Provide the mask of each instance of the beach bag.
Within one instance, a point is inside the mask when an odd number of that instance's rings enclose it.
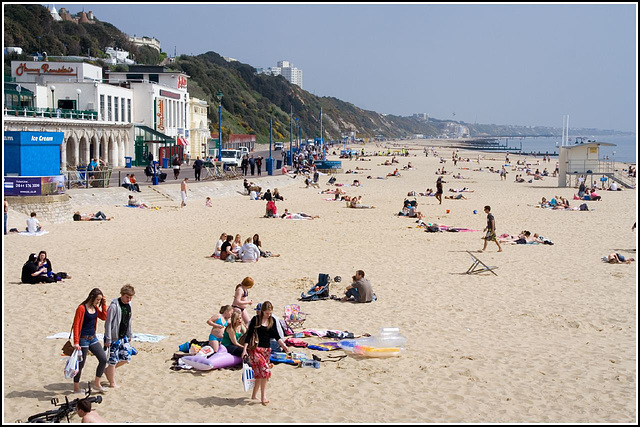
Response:
[[[581,204],[579,208],[581,212],[582,211],[588,211],[589,209],[588,210],[588,205],[586,203],[582,203],[584,204]]]
[[[80,350],[75,349],[71,355],[67,360],[64,370],[64,375],[66,379],[71,379],[76,376],[79,370],[79,362],[82,358],[82,354]]]
[[[65,356],[71,356],[75,349],[70,340],[72,331],[70,331],[69,338],[62,348],[62,354]]]
[[[243,361],[242,376],[242,381],[245,393],[253,388],[255,384],[255,379],[254,372],[250,365],[246,361]]]

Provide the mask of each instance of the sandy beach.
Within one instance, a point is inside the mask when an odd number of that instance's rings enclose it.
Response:
[[[285,210],[321,216],[311,222],[263,218],[266,203],[240,195],[242,181],[190,183],[188,205],[180,210],[179,183],[165,189],[175,200],[157,203],[161,210],[123,208],[129,193],[125,188],[69,191],[75,208],[86,214],[100,210],[116,219],[110,222],[42,223],[49,234],[38,237],[10,234],[4,238],[3,340],[4,362],[4,422],[13,422],[52,408],[50,398],[71,396],[72,380],[65,380],[60,349],[66,340],[45,337],[70,330],[74,312],[93,287],[101,288],[108,302],[119,296],[119,289],[127,282],[136,288],[133,304],[133,332],[167,336],[159,343],[133,343],[139,352],[129,365],[116,370],[121,389],[108,389],[95,409],[109,422],[214,423],[268,422],[273,423],[487,423],[635,423],[637,419],[637,263],[609,265],[600,258],[613,252],[636,258],[636,190],[600,191],[603,201],[587,202],[591,211],[555,211],[535,207],[542,197],[564,196],[572,200],[576,188],[557,188],[557,177],[518,185],[511,169],[503,182],[498,174],[478,170],[477,152],[460,150],[460,155],[473,161],[451,163],[451,148],[438,149],[446,163],[422,151],[435,142],[408,141],[411,157],[398,157],[401,176],[377,180],[397,167],[378,165],[391,157],[367,157],[370,161],[343,160],[343,169],[368,168],[359,174],[337,174],[337,183],[349,184],[359,178],[362,187],[341,187],[350,195],[363,195],[362,202],[376,209],[347,209],[345,203],[325,200],[332,197],[287,176],[251,178],[264,189],[278,187],[285,200],[277,203],[279,213]],[[271,404],[265,408],[243,391],[240,370],[170,371],[172,355],[185,340],[206,340],[210,329],[205,322],[223,305],[232,303],[235,285],[248,275],[256,281],[249,295],[256,302],[271,300],[278,315],[316,282],[320,272],[343,277],[342,283],[332,283],[330,292],[341,297],[356,269],[364,270],[379,300],[370,304],[350,304],[329,300],[299,303],[308,316],[304,327],[374,334],[382,327],[398,327],[407,340],[406,352],[398,358],[347,357],[336,363],[322,363],[320,369],[275,365],[267,391]],[[427,233],[413,219],[397,216],[408,192],[435,188],[436,170],[442,167],[467,179],[444,175],[444,189],[468,187],[467,200],[444,200],[441,206],[434,197],[415,196],[427,222],[480,231]],[[529,230],[553,241],[554,245],[504,245],[502,254],[492,242],[478,258],[497,268],[496,274],[464,275],[472,260],[467,251],[481,250],[486,204],[492,207],[498,235]],[[227,263],[209,257],[222,231],[247,237],[259,233],[264,249],[282,256],[262,259],[257,264]],[[20,270],[30,253],[46,250],[55,270],[68,272],[73,278],[60,284],[21,285]],[[480,163],[483,169],[501,166],[505,154],[489,153]],[[97,360],[90,355],[82,375],[83,384],[94,378]],[[24,218],[10,211],[9,227],[24,227]],[[140,201],[152,191],[141,181]],[[333,188],[323,175],[320,189]],[[213,207],[205,208],[205,196],[212,197]],[[539,167],[553,169],[557,157],[550,162]],[[92,200],[87,192],[105,191]],[[330,353],[300,349],[324,357]],[[98,321],[98,333],[104,333],[104,322]],[[410,160],[414,170],[401,170]],[[368,144],[364,151],[373,152],[376,145]],[[309,337],[309,343],[328,341]],[[512,164],[522,157],[510,155]]]

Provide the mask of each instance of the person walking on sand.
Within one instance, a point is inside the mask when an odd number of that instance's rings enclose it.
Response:
[[[106,300],[102,292],[99,288],[94,288],[83,302],[76,308],[73,324],[73,337],[74,349],[82,351],[82,358],[79,364],[79,368],[78,372],[74,378],[74,393],[80,393],[80,380],[83,368],[87,358],[89,349],[95,355],[98,360],[98,364],[94,384],[94,388],[100,391],[104,391],[100,383],[101,378],[107,363],[107,357],[96,336],[97,324],[97,319],[106,320],[107,313]]]
[[[442,183],[446,183],[446,182],[442,180],[442,176],[439,176],[436,183],[436,192],[435,197],[439,200],[439,204],[442,204],[442,198],[443,190]]]
[[[188,177],[185,177],[182,183],[181,184],[181,197],[182,201],[181,203],[181,207],[185,207],[186,206],[187,196],[187,185]]]
[[[497,240],[495,228],[495,220],[493,214],[490,213],[491,208],[488,205],[484,207],[484,211],[487,215],[487,226],[482,230],[487,232],[484,238],[484,244],[483,248],[478,252],[483,252],[486,248],[489,241],[493,241],[497,244],[498,248],[498,252],[502,252],[502,250],[499,241]]]
[[[115,381],[115,372],[116,368],[130,362],[131,356],[125,344],[131,342],[132,338],[132,310],[131,301],[135,294],[135,289],[129,284],[125,284],[120,291],[120,297],[112,300],[107,310],[107,314],[105,322],[104,346],[109,349],[108,358],[108,365],[105,371],[106,376],[109,382],[109,387],[114,388],[119,388]]]
[[[283,338],[277,328],[277,321],[272,317],[273,309],[273,305],[269,300],[261,304],[259,313],[251,319],[243,344],[243,348],[242,358],[245,358],[248,353],[250,363],[255,375],[255,385],[253,390],[251,399],[256,401],[258,392],[260,389],[261,397],[261,402],[263,406],[267,406],[271,402],[267,399],[266,392],[266,385],[271,376],[271,369],[270,356],[271,352],[270,339],[272,338],[276,339],[281,348],[285,353],[289,353],[289,349],[285,344]],[[256,346],[252,348],[248,348],[249,342],[254,333],[257,335],[257,342]]]
[[[201,179],[201,171],[203,167],[204,163],[200,158],[198,155],[197,158],[193,165],[195,176],[195,181],[200,181]]]

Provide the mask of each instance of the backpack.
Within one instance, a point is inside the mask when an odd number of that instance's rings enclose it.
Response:
[[[584,204],[581,204],[579,208],[581,212],[582,211],[588,211],[589,209],[588,210],[588,205],[586,203],[582,203]]]
[[[425,231],[428,232],[439,232],[441,231],[438,225],[432,224],[434,225],[429,225]]]

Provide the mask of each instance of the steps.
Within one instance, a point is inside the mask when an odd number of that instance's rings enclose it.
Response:
[[[611,179],[617,182],[626,188],[632,189],[635,188],[635,184],[632,180],[632,178],[628,178],[621,174],[617,173],[613,172],[615,173],[605,173],[606,176]]]
[[[176,201],[173,198],[163,191],[158,188],[159,186],[146,185],[148,186],[141,186],[142,192],[137,196],[138,200],[143,202],[149,205],[155,205],[159,203],[172,202]]]

